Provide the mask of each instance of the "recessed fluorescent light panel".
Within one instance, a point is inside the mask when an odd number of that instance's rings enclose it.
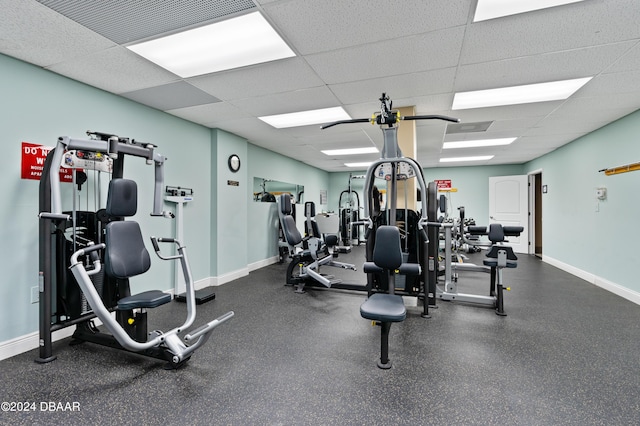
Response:
[[[587,83],[592,77],[534,84],[501,88],[457,93],[455,94],[452,109],[456,110],[498,106],[549,101],[566,99]]]
[[[331,156],[352,155],[363,154],[376,153],[380,151],[375,147],[366,147],[364,148],[348,148],[344,149],[326,150],[322,150],[321,152],[326,155]]]
[[[527,0],[523,1],[509,0],[478,0],[473,22],[477,22],[531,11],[579,2],[584,0]]]
[[[183,78],[216,72],[295,56],[295,54],[259,12],[249,14],[141,43],[128,46],[130,50]]]
[[[354,163],[345,163],[345,166],[353,168],[365,168],[369,167],[372,163],[373,162],[358,162]]]
[[[291,113],[259,117],[259,119],[276,128],[285,128],[321,124],[342,120],[349,120],[351,118],[342,107],[332,107],[323,109],[313,110]]]
[[[484,161],[489,160],[493,158],[495,156],[491,155],[487,155],[485,156],[479,156],[463,157],[441,158],[440,161],[441,163],[448,162],[463,162]]]
[[[507,145],[512,143],[517,138],[502,138],[498,139],[474,140],[463,141],[449,142],[445,142],[443,145],[443,149],[468,148],[494,146]]]

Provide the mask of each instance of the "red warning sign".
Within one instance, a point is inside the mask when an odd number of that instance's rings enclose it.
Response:
[[[436,184],[438,190],[445,190],[452,189],[452,181],[449,179],[445,180],[436,180],[434,181]]]
[[[21,178],[23,179],[40,180],[44,166],[45,160],[48,154],[53,148],[37,144],[22,142],[21,165]],[[72,182],[72,169],[60,167],[60,182]]]

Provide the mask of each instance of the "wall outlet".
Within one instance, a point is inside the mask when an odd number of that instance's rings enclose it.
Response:
[[[39,302],[39,287],[37,286],[33,286],[35,287],[31,287],[31,303],[34,304]]]

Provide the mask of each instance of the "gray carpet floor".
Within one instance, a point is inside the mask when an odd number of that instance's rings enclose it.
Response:
[[[216,288],[216,300],[199,306],[196,326],[233,309],[235,317],[215,330],[207,345],[196,352],[182,369],[165,371],[159,361],[87,343],[71,346],[67,338],[53,344],[57,360],[47,364],[35,364],[36,349],[0,362],[0,393],[4,402],[36,403],[34,412],[0,411],[0,425],[192,424],[197,425],[416,425],[640,425],[640,307],[529,256],[520,255],[518,269],[505,271],[505,280],[512,290],[505,295],[506,318],[498,316],[489,308],[440,301],[429,320],[420,317],[419,307],[409,307],[406,321],[391,326],[389,349],[394,368],[382,371],[375,366],[379,355],[379,329],[358,315],[363,293],[310,289],[303,295],[284,285],[286,264],[276,264],[260,269],[243,278]],[[150,329],[167,329],[184,319],[185,304],[173,302],[149,312]],[[460,291],[484,294],[488,289],[488,274],[460,274]],[[78,411],[42,410],[49,405],[77,407]]]

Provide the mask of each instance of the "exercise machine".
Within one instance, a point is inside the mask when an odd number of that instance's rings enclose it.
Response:
[[[340,239],[342,244],[338,248],[339,252],[344,253],[351,251],[351,247],[354,241],[359,245],[367,241],[361,239],[361,229],[364,224],[360,220],[360,200],[358,192],[353,190],[352,185],[352,181],[356,179],[364,179],[365,175],[354,175],[350,172],[348,183],[348,189],[340,193],[338,205],[339,205],[340,225]]]
[[[162,197],[165,157],[155,151],[155,145],[111,134],[89,131],[90,140],[61,137],[46,158],[40,183],[39,246],[39,325],[40,347],[36,362],[45,363],[56,359],[52,347],[52,332],[76,325],[72,343],[86,341],[165,360],[169,368],[176,368],[184,364],[198,347],[206,343],[213,329],[233,317],[233,310],[188,333],[181,339],[178,334],[187,331],[195,321],[196,315],[194,284],[185,246],[176,238],[150,238],[155,251],[161,259],[178,261],[186,284],[186,320],[180,325],[166,332],[156,331],[147,333],[147,310],[166,304],[171,300],[171,295],[157,289],[131,295],[129,278],[145,273],[150,267],[150,257],[145,247],[139,225],[134,220],[124,220],[137,213],[137,183],[123,178],[125,156],[144,158],[154,168],[153,205],[151,216],[174,218],[173,213],[162,210]],[[76,207],[77,168],[95,171],[94,192],[96,208],[101,200],[102,184],[101,177],[110,176],[106,207],[90,211],[78,211]],[[73,169],[73,211],[62,211],[62,194],[69,191],[60,184],[59,171],[60,165]],[[175,243],[177,255],[163,256],[158,243]],[[100,331],[94,322],[97,318],[110,333]]]
[[[366,262],[372,262],[376,236],[375,230],[381,226],[393,226],[398,228],[399,222],[403,222],[401,238],[405,238],[408,254],[402,253],[407,256],[406,262],[422,265],[421,272],[414,280],[405,279],[401,290],[390,288],[398,283],[389,283],[387,274],[367,273],[368,292],[370,296],[376,293],[388,293],[393,290],[395,294],[401,295],[414,296],[423,301],[423,309],[422,316],[429,317],[429,299],[435,297],[435,288],[431,295],[426,288],[428,263],[426,245],[428,241],[427,230],[427,197],[421,197],[421,214],[408,209],[397,209],[398,181],[415,178],[422,195],[428,193],[421,166],[412,158],[404,157],[398,145],[397,130],[401,120],[443,120],[453,122],[460,122],[455,118],[439,115],[401,116],[398,110],[393,110],[391,99],[383,92],[380,98],[380,110],[370,118],[343,120],[323,125],[323,129],[342,124],[367,122],[380,127],[383,133],[383,146],[381,158],[372,163],[365,174],[364,193],[364,216],[361,220],[365,223],[366,255]],[[379,197],[374,194],[378,191],[375,185],[375,179],[383,179],[387,182],[386,195],[388,207],[383,215],[379,208]]]
[[[321,266],[328,266],[346,269],[356,270],[355,265],[334,261],[334,254],[329,250],[337,245],[338,239],[336,234],[326,235],[324,242],[319,236],[318,228],[312,223],[311,218],[315,213],[312,205],[306,203],[305,207],[308,224],[307,225],[309,235],[303,238],[292,215],[292,205],[290,195],[285,193],[279,195],[277,201],[280,224],[291,260],[286,273],[286,285],[296,285],[296,293],[304,293],[305,286],[319,284],[326,288],[336,288],[354,290],[361,288],[361,286],[346,284],[330,275],[325,275],[320,272]],[[314,234],[313,227],[317,228]]]
[[[507,236],[519,236],[524,227],[516,226],[505,226],[495,223],[488,227],[480,226],[468,226],[464,230],[464,208],[460,208],[460,225],[459,233],[466,244],[470,244],[476,247],[481,246],[488,249],[482,265],[456,262],[452,262],[452,244],[453,238],[452,233],[453,223],[449,222],[440,225],[444,232],[444,282],[442,286],[438,286],[436,292],[438,300],[453,301],[483,305],[494,309],[497,315],[506,316],[504,308],[504,290],[510,291],[510,288],[505,286],[503,279],[503,268],[517,268],[517,257],[510,246],[505,245]],[[458,291],[458,280],[454,278],[458,272],[480,272],[490,274],[490,283],[488,295],[462,293]],[[471,240],[466,237],[467,233],[477,236],[487,236],[489,241]]]

